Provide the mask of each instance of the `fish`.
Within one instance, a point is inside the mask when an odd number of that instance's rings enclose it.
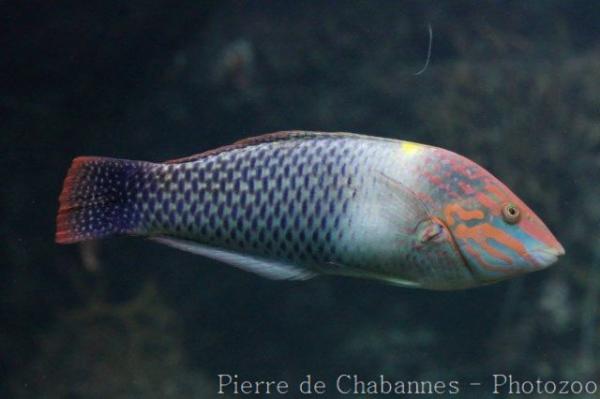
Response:
[[[92,156],[77,157],[72,162],[59,197],[55,242],[66,244],[118,235],[141,236],[172,247],[209,258],[276,280],[305,280],[321,275],[335,275],[374,279],[401,286],[434,290],[456,290],[486,285],[545,268],[555,263],[566,251],[542,220],[503,183],[478,164],[449,150],[414,142],[348,133],[283,131],[241,140],[229,145],[190,156],[160,163]]]

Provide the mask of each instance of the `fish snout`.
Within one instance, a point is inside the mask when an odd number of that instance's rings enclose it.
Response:
[[[547,246],[539,247],[529,252],[529,254],[533,259],[539,268],[546,268],[550,266],[556,262],[560,256],[564,255],[565,253],[564,247],[558,242],[551,246]]]

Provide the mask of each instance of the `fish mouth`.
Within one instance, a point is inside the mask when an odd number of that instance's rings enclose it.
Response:
[[[544,246],[546,247],[537,248],[529,252],[529,254],[533,259],[539,268],[544,268],[548,267],[556,262],[560,256],[564,255],[565,251],[561,244],[557,243],[558,245],[551,247]]]

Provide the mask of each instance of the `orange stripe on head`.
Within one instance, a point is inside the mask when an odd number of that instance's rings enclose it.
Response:
[[[492,256],[503,261],[508,264],[513,264],[513,263],[512,259],[501,251],[494,247],[489,244],[488,239],[480,244],[481,247],[485,250]]]
[[[459,181],[458,184],[458,185],[463,192],[468,196],[474,194],[476,191],[470,184],[463,181]]]
[[[502,202],[505,200],[506,194],[502,189],[495,184],[487,183],[485,186],[485,190],[497,198],[497,202]]]
[[[483,219],[485,215],[481,210],[466,210],[456,203],[451,203],[444,208],[444,214],[445,220],[448,226],[454,225],[454,219],[453,214],[455,214],[463,221],[475,219]]]
[[[484,193],[482,192],[478,192],[475,197],[480,204],[486,208],[490,210],[491,213],[495,214],[499,213],[499,210],[496,201],[492,199]]]
[[[493,240],[515,252],[517,254],[525,257],[529,260],[525,247],[519,240],[513,237],[502,230],[495,227],[487,223],[483,223],[475,226],[469,227],[462,225],[457,226],[454,230],[454,235],[456,239],[465,243],[464,247],[470,254],[474,254],[468,244],[468,240],[472,240],[476,243],[491,256],[510,264],[512,263],[511,258],[489,244],[488,240]],[[494,267],[482,261],[482,265],[492,271],[510,272],[509,269],[502,267]],[[478,255],[477,260],[482,259]]]
[[[502,271],[497,269],[497,268],[483,260],[479,253],[472,247],[470,246],[464,246],[465,250],[474,258],[476,259],[476,261],[486,269],[494,271]]]

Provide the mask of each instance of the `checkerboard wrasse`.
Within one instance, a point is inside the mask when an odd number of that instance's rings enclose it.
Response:
[[[273,279],[305,279],[324,274],[372,278],[403,286],[443,290],[460,289],[488,284],[548,267],[564,254],[563,247],[536,214],[508,188],[490,173],[472,161],[448,150],[410,142],[345,133],[325,133],[290,131],[255,137],[197,155],[161,163],[86,156],[74,159],[63,185],[57,219],[56,242],[64,244],[116,235],[144,236],[179,249],[208,257]]]

